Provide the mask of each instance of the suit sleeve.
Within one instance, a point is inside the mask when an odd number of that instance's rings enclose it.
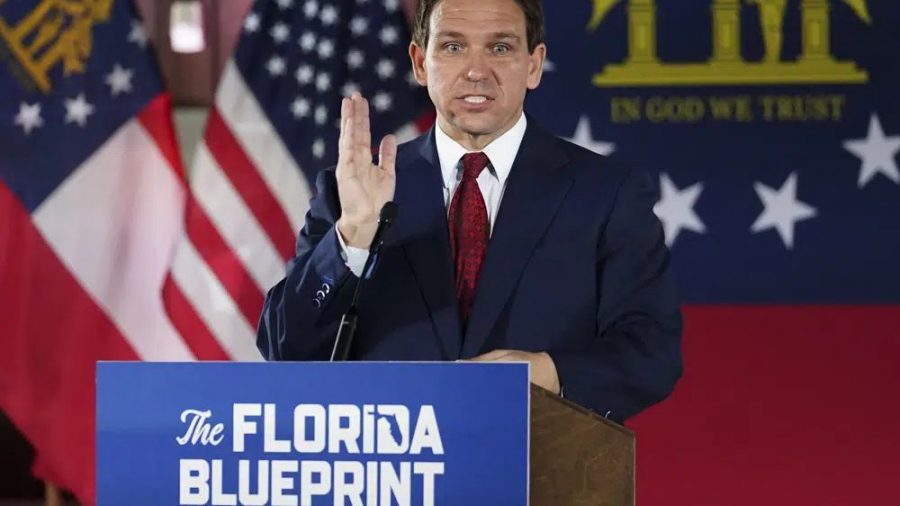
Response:
[[[587,350],[561,350],[548,352],[555,363],[565,397],[611,419],[621,422],[668,396],[682,374],[681,340],[682,319],[670,266],[670,258],[661,224],[653,212],[657,189],[647,173],[631,170],[624,179],[617,194],[615,203],[598,245],[597,274],[598,305],[597,316],[597,333]]]
[[[348,307],[357,278],[353,275],[342,257],[335,224],[341,213],[334,170],[326,170],[319,173],[316,184],[317,193],[310,203],[310,207],[298,239],[295,256],[288,264],[286,276],[268,292],[258,327],[257,346],[266,360],[329,360],[341,317]]]

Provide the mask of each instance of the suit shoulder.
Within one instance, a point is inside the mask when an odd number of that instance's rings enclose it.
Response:
[[[633,172],[637,170],[633,165],[614,158],[591,151],[563,138],[555,137],[555,141],[559,149],[565,152],[570,161],[570,166],[574,167],[578,173],[585,173],[585,175],[599,175],[608,180],[610,178],[620,181],[625,179]]]

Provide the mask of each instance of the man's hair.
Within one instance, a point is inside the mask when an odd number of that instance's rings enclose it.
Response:
[[[514,0],[519,6],[523,12],[525,17],[528,48],[529,53],[533,53],[537,46],[545,41],[544,19],[541,0]],[[435,7],[441,0],[418,0],[413,37],[413,41],[423,48],[427,47],[430,25],[430,17]]]

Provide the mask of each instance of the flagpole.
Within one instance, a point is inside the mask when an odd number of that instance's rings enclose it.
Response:
[[[49,482],[45,482],[45,506],[62,506],[61,491],[55,486]]]

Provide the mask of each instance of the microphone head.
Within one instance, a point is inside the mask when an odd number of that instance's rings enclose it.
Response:
[[[387,201],[384,205],[381,210],[379,219],[381,222],[390,223],[397,217],[399,207],[396,203],[392,201]]]

